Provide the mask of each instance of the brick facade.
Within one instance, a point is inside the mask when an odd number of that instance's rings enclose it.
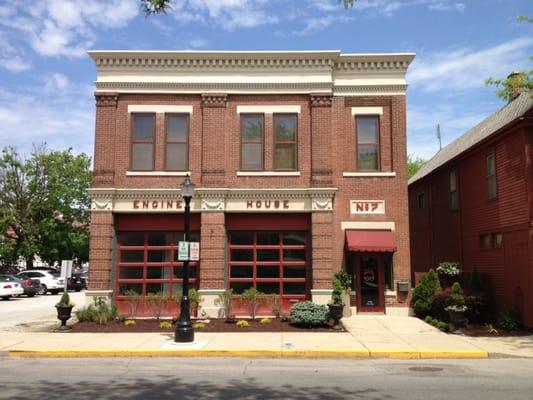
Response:
[[[189,121],[189,169],[192,181],[203,190],[224,188],[229,191],[238,189],[286,191],[331,189],[334,195],[322,210],[320,200],[311,204],[318,209],[305,209],[310,215],[310,261],[312,290],[330,290],[334,272],[344,270],[352,272],[354,268],[346,251],[343,224],[352,223],[388,224],[392,227],[397,247],[393,257],[393,281],[410,282],[410,259],[406,164],[406,106],[404,94],[347,95],[337,96],[330,92],[298,93],[232,93],[228,92],[168,93],[103,93],[97,91],[94,171],[93,190],[151,189],[176,190],[184,176],[164,173],[165,141],[165,113],[156,113],[155,156],[155,171],[161,174],[130,174],[131,115],[128,106],[192,106]],[[259,176],[240,174],[240,122],[237,106],[298,106],[297,121],[297,174],[275,174]],[[211,206],[202,197],[201,210],[193,207],[193,212],[201,212],[200,240],[201,244],[200,290],[223,290],[227,285],[227,234],[225,221],[228,211],[217,210],[216,198]],[[89,290],[115,290],[116,262],[113,258],[113,246],[116,234],[112,216],[118,212],[110,202],[100,201],[93,193]],[[355,125],[352,107],[380,107],[379,128],[380,171],[376,174],[357,175]],[[273,171],[273,113],[265,112],[264,117],[264,171]],[[355,215],[350,212],[350,200],[381,200],[385,202],[385,213],[376,215]],[[394,283],[386,298],[386,307],[407,307],[406,293],[396,293]]]

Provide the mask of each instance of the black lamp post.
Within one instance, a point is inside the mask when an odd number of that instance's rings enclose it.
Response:
[[[176,324],[175,335],[175,342],[185,343],[194,341],[194,332],[190,316],[189,283],[189,261],[187,256],[187,260],[183,261],[183,273],[182,296],[180,307],[180,317]],[[182,197],[185,203],[184,216],[184,241],[189,243],[190,237],[190,202],[193,196],[195,186],[191,181],[189,175],[186,175],[184,182],[181,185],[181,191]]]

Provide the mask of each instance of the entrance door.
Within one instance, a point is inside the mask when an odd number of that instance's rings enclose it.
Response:
[[[356,286],[357,312],[360,313],[368,312],[383,313],[385,309],[384,304],[383,269],[383,263],[380,254],[376,253],[359,253],[356,257],[356,263],[355,267],[356,275]]]

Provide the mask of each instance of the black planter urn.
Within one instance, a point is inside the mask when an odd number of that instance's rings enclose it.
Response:
[[[466,312],[464,311],[457,311],[449,310],[448,312],[450,324],[451,322],[454,326],[459,327],[465,326],[467,321],[466,316]]]
[[[66,330],[70,329],[66,324],[67,320],[71,319],[72,306],[70,306],[56,305],[57,313],[57,317],[61,322],[61,326],[58,328],[61,330]]]
[[[334,320],[333,330],[342,330],[342,326],[340,325],[339,321],[342,317],[343,316],[344,304],[340,303],[331,303],[333,304],[328,304],[330,318]]]

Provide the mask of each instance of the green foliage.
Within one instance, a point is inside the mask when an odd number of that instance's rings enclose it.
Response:
[[[334,279],[333,282],[332,299],[332,303],[335,304],[342,304],[342,300],[343,288],[341,281],[337,279]]]
[[[160,329],[171,329],[172,327],[172,323],[169,321],[161,321],[159,325]]]
[[[153,316],[158,320],[159,320],[165,305],[169,301],[169,297],[160,292],[155,293],[148,293],[145,299],[147,305]]]
[[[269,318],[262,318],[259,322],[261,323],[259,324],[266,325],[272,323],[272,320]]]
[[[497,329],[490,323],[486,323],[485,326],[485,332],[488,334],[497,334],[499,333]]]
[[[409,179],[417,173],[427,161],[421,158],[415,157],[412,155],[408,155],[407,160],[407,169],[408,179]]]
[[[515,331],[519,329],[521,325],[517,309],[514,307],[510,307],[502,312],[499,317],[497,323],[498,327],[505,331]]]
[[[220,293],[215,301],[214,300],[215,305],[222,308],[223,316],[225,318],[229,318],[231,314],[232,306],[232,302],[234,298],[234,292],[232,288],[226,290],[222,293]]]
[[[125,326],[132,326],[136,325],[136,321],[134,320],[128,319],[123,322]]]
[[[450,287],[445,289],[436,291],[433,295],[431,301],[431,306],[429,314],[432,317],[439,320],[447,322],[448,320],[448,313],[446,309],[450,304],[450,299],[451,291]]]
[[[318,326],[323,325],[326,321],[328,317],[329,312],[327,306],[323,305],[319,305],[309,301],[295,303],[291,308],[290,313],[290,318],[293,323],[300,324],[308,326]]]
[[[72,307],[75,305],[70,299],[68,292],[64,292],[56,306],[63,307]]]
[[[38,255],[48,263],[59,262],[64,259],[74,259],[80,262],[88,260],[89,224],[89,210],[90,200],[87,190],[91,181],[90,158],[84,154],[74,155],[71,149],[63,151],[50,151],[44,146],[35,147],[29,158],[23,159],[13,147],[4,147],[0,161],[0,231],[10,233],[0,238],[0,260],[10,263],[22,256],[31,268],[34,256]]]
[[[267,298],[267,295],[253,287],[250,287],[242,293],[239,297],[240,301],[248,308],[251,318],[255,319],[259,306],[265,302]]]
[[[205,323],[199,322],[195,323],[193,325],[194,330],[195,329],[199,329],[197,330],[205,328]]]
[[[351,275],[344,271],[339,271],[335,273],[334,278],[340,282],[342,286],[342,290],[347,293],[349,293],[351,289],[352,278]]]
[[[431,317],[431,316],[427,315],[424,320],[428,323],[445,332],[449,332],[451,330],[451,326],[450,324]]]
[[[413,290],[413,296],[412,294],[411,304],[417,316],[424,317],[431,311],[432,299],[435,292],[441,289],[440,283],[437,274],[434,269],[430,269],[422,278],[419,283]]]
[[[450,277],[454,277],[459,275],[461,271],[461,267],[459,263],[453,262],[443,262],[439,264],[439,265],[436,269],[437,272],[442,275]]]
[[[115,305],[109,307],[104,297],[95,297],[94,304],[89,305],[89,306],[76,311],[76,316],[79,322],[84,322],[86,321],[91,322],[95,322],[99,324],[105,324],[116,319],[118,315],[117,309]]]
[[[250,324],[245,320],[240,320],[236,322],[237,327],[241,328],[245,328],[250,326]]]
[[[199,306],[199,304],[203,301],[203,297],[201,295],[199,291],[194,288],[190,288],[189,291],[189,300],[190,310],[191,314],[193,314],[198,310]],[[172,300],[180,307],[182,298],[183,296],[182,292],[177,292],[172,296]]]
[[[267,301],[270,306],[272,311],[276,318],[280,318],[282,314],[282,300],[280,295],[276,294],[271,294],[273,295],[269,295],[268,294]]]
[[[516,96],[516,94],[523,90],[533,91],[533,69],[526,71],[520,71],[513,73],[504,79],[495,79],[490,77],[485,80],[485,84],[488,86],[492,86],[501,87],[496,91],[496,95],[503,100],[509,102]]]
[[[450,302],[450,306],[464,306],[465,304],[465,299],[463,295],[461,287],[459,283],[460,282],[454,282],[451,288],[451,293],[449,298]]]
[[[128,319],[133,319],[137,316],[139,307],[141,303],[142,299],[141,295],[136,291],[134,290],[127,290],[124,294],[126,297],[125,301],[127,305],[128,309]]]
[[[469,295],[465,297],[465,305],[467,308],[467,312],[466,316],[469,322],[478,324],[482,323],[488,320],[489,316],[489,306],[487,302],[483,296]]]
[[[472,292],[478,292],[482,290],[482,285],[483,287],[481,275],[476,267],[474,267],[471,272],[467,275],[467,288]]]

